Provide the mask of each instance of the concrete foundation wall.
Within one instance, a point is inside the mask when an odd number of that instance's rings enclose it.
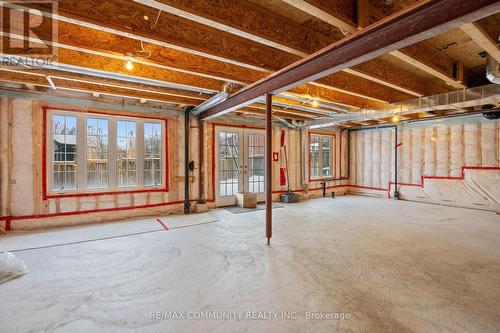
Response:
[[[500,122],[475,117],[473,118],[437,123],[427,122],[408,124],[398,127],[398,191],[402,199],[500,211]],[[394,181],[394,128],[357,131],[351,133],[352,142],[351,157],[351,192],[387,197],[392,197],[395,188]]]

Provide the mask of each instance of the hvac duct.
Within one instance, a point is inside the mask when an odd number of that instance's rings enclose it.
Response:
[[[487,57],[486,78],[491,82],[496,84],[500,84],[500,77],[499,64],[493,57],[488,54]]]
[[[234,84],[225,82],[223,85],[221,91],[216,94],[210,98],[194,108],[191,112],[192,116],[197,116],[201,114],[201,113],[218,104],[226,100],[229,96],[231,92],[234,87]]]
[[[357,112],[353,112],[346,114],[339,114],[337,119],[321,118],[307,122],[307,127],[312,129],[317,128],[337,126],[343,123],[354,121],[375,120],[381,118],[391,117],[397,115],[401,115],[410,114],[418,112],[429,112],[439,110],[449,110],[476,107],[490,104],[495,105],[500,103],[500,85],[494,84],[490,84],[484,86],[462,89],[450,92],[433,95],[390,104],[383,108],[379,109],[363,109]],[[498,73],[498,63],[496,63],[496,68]]]

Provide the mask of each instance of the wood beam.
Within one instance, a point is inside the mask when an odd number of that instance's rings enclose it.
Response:
[[[294,113],[290,112],[286,112],[280,111],[274,107],[273,108],[273,116],[274,114],[277,118],[278,117],[297,120],[305,120],[305,121],[313,119],[315,119],[309,116],[298,115]],[[259,107],[244,107],[237,110],[234,112],[241,112],[248,113],[256,115],[264,116],[265,118],[265,104],[263,108]]]
[[[363,28],[369,25],[370,24],[369,19],[369,8],[370,8],[369,4],[369,0],[357,0],[357,21],[358,29]]]
[[[292,107],[295,105],[291,104],[289,104],[285,107],[281,106],[273,105],[273,112],[280,112],[284,114],[292,114],[300,116],[311,119],[323,116],[325,114],[311,111],[297,110],[299,109]],[[254,103],[250,105],[249,104],[248,108],[258,109],[263,110],[265,110],[265,104],[258,103]],[[281,104],[285,104],[287,103],[283,103]]]
[[[497,42],[495,42],[481,26],[476,22],[471,22],[460,27],[472,40],[491,56],[496,60],[494,61],[500,62],[500,49]]]
[[[350,96],[350,100],[349,103],[342,103],[342,96],[347,96],[341,92],[334,90],[326,89],[322,89],[319,85],[311,84],[304,84],[293,88],[288,91],[292,93],[304,96],[313,97],[325,100],[327,102],[332,102],[349,107],[352,106],[357,106],[361,108],[381,108],[388,104],[383,102],[374,100],[370,100],[357,96]]]
[[[138,83],[106,78],[56,70],[40,69],[20,69],[16,68],[2,67],[2,70],[17,73],[35,75],[43,77],[49,76],[56,79],[61,79],[84,83],[95,84],[104,86],[134,90],[138,92],[141,92],[182,97],[186,97],[203,101],[211,97],[211,94],[201,93],[188,90],[183,90],[149,85]]]
[[[455,77],[450,76],[442,71],[434,67],[429,65],[418,58],[408,54],[410,53],[399,50],[394,51],[390,52],[391,55],[405,62],[438,78],[442,80],[451,86],[458,89],[466,88],[466,85],[465,85]],[[419,55],[427,56],[419,50],[419,46],[412,49],[417,51]]]
[[[421,41],[462,25],[466,23],[480,19],[500,10],[500,3],[496,0],[483,0],[479,2],[475,0],[442,0],[438,2],[429,2],[411,11],[392,15],[367,28],[357,32],[352,36],[335,43],[312,55],[307,57],[267,78],[241,90],[225,101],[204,112],[201,116],[202,119],[208,119],[230,111],[242,104],[254,100],[267,93],[279,93],[301,84],[367,61],[379,56]]]
[[[193,1],[169,0],[134,0],[143,4],[183,18],[201,23],[235,35],[303,57],[313,50],[318,50],[328,45],[329,41],[322,35],[314,31],[277,14],[271,14],[263,8],[245,0],[237,0],[227,1],[215,0]]]
[[[184,18],[190,19],[251,40],[255,42],[271,46],[296,55],[295,61],[299,60],[299,58],[316,51],[320,48],[336,41],[335,36],[327,36],[305,27],[275,13],[271,13],[263,8],[242,0],[233,1],[211,0],[201,2],[193,1],[163,0],[135,0],[142,3]],[[361,74],[355,67],[349,72],[363,79],[353,87],[353,76],[348,78],[339,73],[332,76],[327,86],[349,93],[353,93],[361,97],[374,98],[388,102],[404,100],[416,96],[423,96],[426,85],[416,84],[411,79],[399,80],[399,77],[406,74],[390,75],[392,73],[404,73],[401,68],[395,69],[393,65],[380,61],[376,64],[381,67],[381,71],[372,71],[374,66],[367,66]],[[368,89],[363,90],[359,88],[369,85]],[[379,76],[381,72],[388,74],[383,77]],[[240,20],[243,15],[246,20]]]
[[[413,92],[410,94],[401,92],[399,89],[392,89],[397,86],[388,87],[381,79],[376,82],[374,80],[370,75],[364,76],[356,71],[348,72],[344,70],[314,80],[314,84],[315,84],[321,87],[332,88],[343,93],[349,93],[362,98],[371,99],[384,103],[385,102],[394,102],[407,100],[415,97],[417,95]]]
[[[295,61],[295,56],[266,45],[263,45],[218,29],[162,11],[160,15],[158,9],[135,2],[124,0],[92,1],[67,0],[58,0],[58,18],[78,24],[105,30],[128,37],[137,36],[150,42],[164,46],[214,59],[221,60],[256,70],[275,71],[276,67],[282,68]],[[25,6],[47,12],[47,7],[42,4],[26,4]],[[145,16],[152,19],[145,20]]]
[[[346,0],[335,1],[321,0],[282,0],[285,2],[311,15],[316,17],[325,22],[340,29],[345,33],[350,33],[356,31],[353,15],[355,11],[352,1]]]
[[[332,114],[336,113],[334,110],[322,109],[316,107],[312,107],[306,104],[301,103],[296,101],[285,98],[278,97],[274,96],[273,100],[276,104],[275,106],[273,102],[273,110],[278,110],[280,111],[293,113],[299,115],[306,116],[311,118],[315,118],[324,116],[329,113]],[[252,107],[264,109],[266,105],[255,103],[251,105]]]
[[[59,20],[55,22],[59,32],[56,46],[77,50],[88,53],[94,52],[104,53],[116,56],[128,56],[145,63],[181,72],[219,80],[234,82],[240,84],[248,84],[256,81],[266,76],[268,72],[255,70],[214,59],[203,57],[190,53],[124,36],[111,33],[105,30],[100,30]],[[51,30],[39,28],[36,32],[39,39],[46,41],[52,41]],[[48,24],[42,27],[49,27],[52,25]]]
[[[102,26],[102,30],[107,30],[117,34],[133,35],[151,42],[178,49],[211,58],[234,63],[257,70],[272,71],[278,70],[300,59],[300,56],[292,54],[225,32],[167,13],[162,13],[152,34],[150,26],[145,22],[141,13],[154,17],[152,10],[153,8],[136,3],[124,5],[121,0],[101,2],[96,4],[72,0],[61,0],[59,4],[59,13],[61,20],[68,19],[81,25],[90,25],[94,24]],[[386,99],[396,92],[389,88],[382,94],[375,93],[381,90],[376,82],[369,91],[373,91],[368,97],[386,101],[402,100],[397,97]],[[360,96],[367,94],[359,91],[356,82],[349,82],[348,92],[352,92]],[[43,5],[29,5],[31,7],[43,10]],[[333,84],[331,88],[345,91],[345,87],[341,88]],[[331,40],[325,40],[322,44],[331,42]],[[335,76],[330,82],[337,82]],[[132,27],[132,30],[123,27]],[[404,99],[409,99],[407,95]],[[181,27],[184,31],[180,32]]]
[[[218,92],[223,84],[223,81],[202,77],[162,68],[152,68],[148,65],[134,61],[133,69],[129,70],[125,68],[126,57],[109,54],[94,54],[61,47],[54,47],[55,52],[57,52],[57,63],[67,65],[123,75],[132,75],[158,81],[166,82],[183,87],[192,87],[199,90]],[[18,40],[15,38],[10,38],[6,37],[7,40]]]
[[[424,44],[420,43],[417,45],[409,46],[408,49],[393,50],[390,54],[407,63],[445,82],[453,88],[463,88],[466,86],[454,76],[454,71],[455,63],[447,56],[443,53],[429,47]],[[301,3],[307,3],[307,6],[320,6],[317,8],[328,8],[320,3],[326,0],[290,0],[297,8],[301,9]],[[423,0],[408,7],[405,11],[410,11],[424,5]],[[339,14],[331,10],[328,15],[339,18],[348,16],[350,12],[345,12],[339,16]],[[352,21],[350,28],[345,27],[341,29],[350,33],[355,32],[357,27]],[[323,19],[322,16],[315,16],[333,25],[331,19],[327,20]],[[383,15],[379,13],[376,19],[382,19]],[[420,49],[425,48],[425,53]],[[447,63],[445,67],[443,63]],[[358,0],[361,2],[364,0]]]
[[[182,97],[143,92],[122,88],[106,86],[102,86],[94,83],[79,82],[51,77],[54,83],[58,89],[90,93],[95,93],[119,97],[139,99],[145,99],[153,101],[186,105],[197,105],[201,103],[201,100]],[[0,68],[0,81],[16,83],[29,84],[37,86],[46,87],[50,88],[51,86],[48,82],[45,76],[35,75],[27,73],[17,73],[9,71],[6,71]]]

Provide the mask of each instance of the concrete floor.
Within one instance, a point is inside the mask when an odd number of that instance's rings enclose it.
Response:
[[[274,210],[275,224],[271,248],[264,245],[264,211],[235,215],[222,209],[200,216],[188,217],[193,224],[199,219],[204,224],[165,231],[158,227],[155,219],[54,230],[49,232],[17,236],[0,237],[0,249],[44,246],[71,241],[82,243],[14,252],[28,265],[29,274],[0,286],[0,332],[135,332],[363,332],[500,332],[500,216],[489,212],[364,197],[345,197],[316,199]],[[182,311],[185,318],[192,311],[228,316],[240,311],[243,319],[223,320],[151,320],[151,312],[169,312]],[[304,319],[308,312],[322,312],[331,319]],[[104,238],[141,231],[153,232],[87,242],[93,238]],[[277,312],[278,319],[244,319],[250,316],[271,316],[268,311]],[[179,218],[166,216],[164,222],[180,226]],[[350,318],[339,321],[332,312]],[[284,314],[298,318],[286,320],[280,319]]]

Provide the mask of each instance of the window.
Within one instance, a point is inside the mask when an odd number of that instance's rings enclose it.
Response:
[[[310,179],[317,179],[329,177],[333,176],[333,137],[328,135],[310,135]]]
[[[87,118],[87,143],[86,184],[88,189],[108,188],[109,163],[108,144],[108,120],[100,118]]]
[[[164,141],[165,122],[161,120],[90,114],[79,112],[52,110],[47,115],[48,123],[47,129],[51,133],[47,137],[47,148],[51,153],[47,168],[47,178],[50,185],[49,191],[55,194],[88,190],[88,191],[105,193],[114,190],[151,188],[156,189],[166,188],[165,151]]]
[[[144,125],[144,186],[158,186],[162,184],[161,177],[161,125],[157,123],[153,123],[145,122]]]
[[[77,163],[76,159],[77,155],[77,146],[76,142],[77,134],[77,117],[64,115],[54,114],[52,117],[52,173],[52,191],[60,191],[76,189],[76,183]]]
[[[117,120],[117,149],[116,153],[117,157],[117,187],[131,187],[136,185],[136,161],[136,121],[131,121]]]

